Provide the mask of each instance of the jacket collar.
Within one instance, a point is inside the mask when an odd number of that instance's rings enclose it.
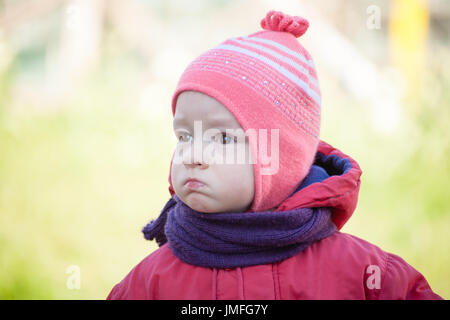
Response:
[[[332,219],[338,230],[341,229],[354,212],[357,204],[360,185],[360,177],[362,172],[357,162],[349,156],[339,150],[324,142],[320,141],[314,162],[308,174],[294,193],[279,206],[275,211],[285,211],[297,208],[330,207],[332,212]]]

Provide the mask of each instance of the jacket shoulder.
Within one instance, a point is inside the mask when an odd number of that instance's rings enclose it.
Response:
[[[353,235],[336,231],[335,233],[328,237],[317,242],[310,246],[310,249],[316,253],[326,256],[328,260],[332,261],[339,264],[339,262],[347,264],[350,262],[354,265],[366,266],[372,264],[376,264],[382,269],[386,268],[388,257],[389,254],[376,245]]]
[[[308,248],[316,261],[322,261],[324,265],[334,268],[334,278],[339,277],[339,282],[357,295],[359,299],[442,299],[438,295],[433,292],[423,275],[415,269],[399,256],[385,251],[376,245],[355,236],[337,231],[332,235],[312,245]]]
[[[165,244],[147,256],[141,261],[126,275],[124,279],[114,286],[107,298],[107,300],[126,300],[130,299],[134,300],[147,299],[151,299],[156,293],[154,289],[158,287],[154,284],[160,279],[159,275],[171,269],[178,261],[169,248],[168,244]]]
[[[166,243],[155,251],[142,260],[139,264],[135,266],[125,278],[113,288],[107,299],[118,299],[123,300],[128,299],[141,300],[193,299],[191,300],[203,299],[212,297],[211,291],[212,285],[212,269],[191,265],[181,260],[174,255],[169,245]]]

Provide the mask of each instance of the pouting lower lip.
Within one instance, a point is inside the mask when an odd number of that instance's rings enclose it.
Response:
[[[199,181],[195,180],[188,180],[185,184],[187,188],[193,189],[197,189],[202,187],[206,185],[205,184]]]

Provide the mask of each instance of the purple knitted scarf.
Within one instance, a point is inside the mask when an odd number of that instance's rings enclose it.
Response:
[[[175,255],[183,261],[190,264],[205,267],[227,268],[240,267],[278,262],[293,256],[306,248],[314,242],[331,235],[336,229],[331,219],[331,213],[329,208],[302,208],[288,211],[270,212],[272,211],[237,213],[204,213],[193,210],[185,204],[174,194],[164,207],[159,217],[145,226],[142,231],[147,240],[155,239],[159,246],[167,242]]]

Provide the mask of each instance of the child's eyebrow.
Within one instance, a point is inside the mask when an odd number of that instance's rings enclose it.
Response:
[[[236,125],[229,119],[219,118],[215,117],[211,117],[207,119],[206,118],[205,123],[207,123],[209,127],[214,127],[218,126],[226,128],[236,128]],[[187,121],[185,117],[177,117],[179,118],[174,118],[173,123],[173,127],[179,126],[185,124],[187,124],[191,121]],[[198,119],[196,120],[193,121],[202,121]]]
[[[211,127],[217,126],[233,128],[236,127],[234,126],[231,120],[222,118],[209,118],[208,121],[209,119],[208,123],[209,123]]]
[[[173,121],[173,127],[178,126],[176,125],[180,125],[186,122],[185,119],[186,118],[174,118]]]
[[[184,126],[182,125],[189,126],[191,122],[188,118],[187,118],[183,116],[179,116],[179,117],[173,119],[173,126],[174,128],[178,126]]]

